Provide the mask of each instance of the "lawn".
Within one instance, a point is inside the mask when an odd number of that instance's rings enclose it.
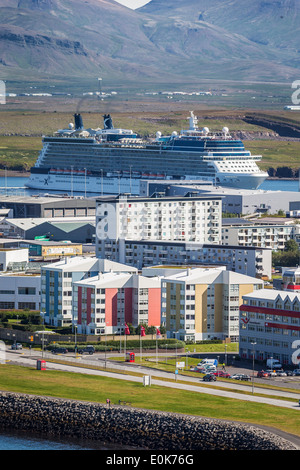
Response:
[[[274,427],[293,434],[300,435],[300,414],[292,410],[261,404],[191,392],[151,385],[151,387],[144,387],[142,383],[137,383],[104,377],[93,376],[77,373],[60,372],[47,370],[43,371],[3,363],[0,367],[0,390],[64,398],[103,403],[109,398],[112,404],[118,404],[119,400],[131,402],[134,407],[159,410],[163,411],[244,422]]]
[[[263,140],[255,140],[251,141],[244,141],[245,147],[251,151],[252,155],[262,155],[262,160],[258,164],[262,170],[266,170],[271,167],[275,168],[280,167],[286,166],[298,169],[299,165],[300,145],[300,141],[293,141]]]

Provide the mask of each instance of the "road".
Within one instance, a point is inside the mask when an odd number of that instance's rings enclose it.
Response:
[[[63,355],[57,356],[44,353],[43,357],[47,362],[47,358],[52,360],[45,363],[48,370],[52,370],[71,371],[69,372],[111,377],[116,379],[143,383],[143,375],[151,375],[151,384],[177,389],[202,393],[236,399],[251,402],[262,403],[279,407],[292,409],[296,412],[300,412],[299,400],[300,394],[296,392],[287,392],[264,388],[259,388],[254,386],[254,394],[252,393],[252,384],[246,383],[231,383],[223,381],[219,381],[212,383],[205,383],[198,378],[183,376],[178,373],[177,380],[175,374],[151,368],[140,366],[138,364],[118,363],[108,360],[106,362],[107,368],[116,370],[111,371],[92,369],[84,366],[96,365],[104,367],[105,363],[104,356],[96,354],[92,356],[80,356],[77,358],[73,355]],[[42,358],[42,354],[38,352],[20,351],[8,351],[6,353],[6,360],[14,363],[18,363],[25,366],[36,367],[37,360]],[[52,361],[57,359],[63,360],[63,364]],[[73,363],[77,360],[77,365],[67,364],[68,360]],[[130,375],[130,372],[138,373],[142,376]],[[237,393],[238,390],[242,391],[247,393]],[[254,395],[258,392],[260,396]]]

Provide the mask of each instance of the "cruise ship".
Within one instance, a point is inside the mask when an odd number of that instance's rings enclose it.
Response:
[[[44,136],[42,149],[26,184],[28,188],[69,192],[95,193],[100,195],[128,193],[139,196],[140,183],[141,179],[193,180],[197,183],[201,181],[209,181],[218,186],[248,189],[257,189],[269,174],[260,170],[257,164],[263,157],[251,155],[250,151],[246,150],[242,141],[231,136],[226,126],[219,132],[211,132],[207,127],[199,128],[197,118],[191,110],[189,118],[189,128],[178,133],[174,131],[168,137],[157,132],[154,139],[141,139],[133,130],[114,128],[111,116],[107,114],[103,116],[104,120],[103,128],[88,129],[84,128],[81,114],[74,114],[74,123],[69,124],[68,128],[59,130],[52,136]]]

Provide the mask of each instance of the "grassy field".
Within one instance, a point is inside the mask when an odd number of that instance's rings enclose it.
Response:
[[[5,364],[0,366],[0,390],[80,400],[103,403],[109,398],[112,404],[118,404],[119,400],[131,402],[133,407],[166,411],[170,412],[251,423],[273,427],[300,436],[300,419],[299,414],[292,410],[266,405],[197,393],[166,388],[153,385],[145,388],[142,383],[136,383],[104,377],[90,376],[81,374],[53,371],[45,371]]]
[[[300,141],[289,141],[267,140],[256,140],[252,141],[248,141],[244,142],[246,148],[250,150],[253,155],[262,155],[263,159],[259,162],[259,166],[262,170],[266,170],[270,167],[276,168],[286,166],[298,169],[300,164]]]
[[[6,168],[11,170],[20,171],[28,171],[34,164],[38,156],[38,154],[41,148],[41,139],[40,137],[0,136],[0,168]]]

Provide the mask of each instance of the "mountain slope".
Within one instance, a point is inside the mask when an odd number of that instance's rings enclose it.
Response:
[[[213,3],[209,0],[154,0],[138,10],[131,10],[111,0],[0,0],[0,69],[1,77],[9,79],[16,76],[35,77],[79,77],[96,76],[123,81],[127,80],[164,82],[168,83],[203,78],[223,78],[239,80],[290,80],[298,78],[299,62],[299,51],[296,39],[288,41],[291,29],[299,30],[299,0],[215,0]],[[279,14],[281,21],[277,35],[276,22]]]
[[[239,34],[250,40],[259,44],[269,45],[270,47],[293,49],[299,53],[300,19],[300,4],[299,0],[214,0],[213,2],[209,0],[190,0],[187,2],[184,0],[154,0],[138,10],[142,13],[154,15],[158,17],[164,17],[168,16],[176,19],[180,18],[189,21],[195,22],[200,20],[225,29],[229,32]]]

